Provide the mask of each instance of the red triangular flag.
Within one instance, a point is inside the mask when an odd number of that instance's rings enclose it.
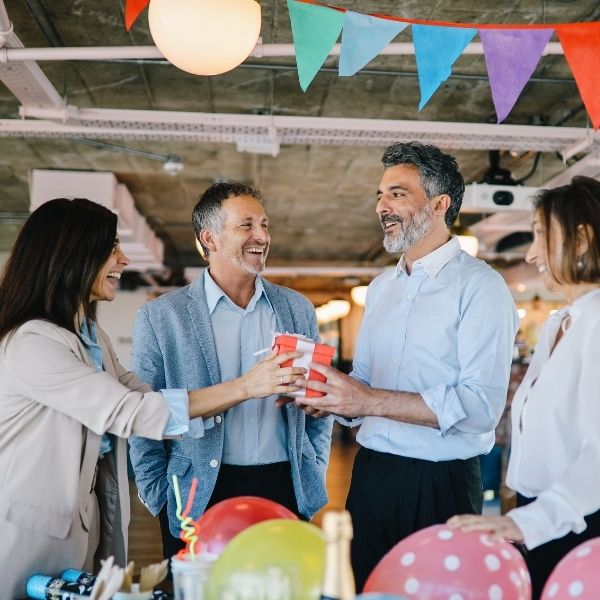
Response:
[[[125,20],[126,30],[129,31],[141,13],[148,5],[150,0],[126,0],[125,5]]]
[[[576,81],[579,92],[595,130],[600,127],[600,84],[600,69],[598,69],[598,57],[600,53],[600,21],[591,23],[579,23],[563,25],[557,25],[555,28],[566,58]]]

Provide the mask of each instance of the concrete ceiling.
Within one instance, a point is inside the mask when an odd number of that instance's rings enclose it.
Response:
[[[129,188],[139,210],[165,244],[165,264],[175,271],[201,264],[194,247],[189,215],[198,195],[216,179],[239,179],[253,183],[263,191],[272,225],[271,265],[330,265],[383,266],[390,260],[381,247],[381,231],[374,213],[374,195],[381,171],[379,160],[384,146],[283,145],[277,157],[237,152],[235,144],[163,140],[109,139],[109,143],[158,154],[180,156],[186,168],[174,178],[165,172],[160,161],[64,138],[0,137],[0,250],[9,248],[29,207],[28,175],[33,168],[111,171]],[[375,59],[364,72],[348,79],[336,76],[337,58],[329,58],[305,94],[299,88],[294,58],[253,58],[228,74],[209,78],[191,76],[162,61],[41,62],[37,63],[67,103],[79,107],[316,117],[491,123],[496,122],[483,55],[462,56],[455,65],[453,74],[421,112],[417,112],[419,93],[414,56],[385,56]],[[145,13],[129,34],[123,27],[123,0],[8,0],[4,6],[24,47],[152,45]],[[600,19],[597,0],[525,0],[501,3],[491,0],[407,0],[401,3],[390,0],[340,0],[337,4],[351,10],[389,14],[418,19],[483,23],[523,23],[591,21]],[[585,128],[589,122],[564,55],[545,56],[506,122],[515,125],[540,125]],[[288,43],[292,41],[288,13],[284,0],[261,0],[263,43]],[[468,183],[481,180],[490,164],[487,150],[452,149]],[[510,169],[516,180],[532,171],[537,149],[534,142],[528,151],[511,152],[510,146],[501,151],[501,166]],[[540,186],[566,168],[556,152],[544,152],[526,185]],[[0,84],[0,119],[18,119],[20,101]],[[471,225],[488,215],[464,215],[462,224]],[[396,41],[411,41],[408,29]]]

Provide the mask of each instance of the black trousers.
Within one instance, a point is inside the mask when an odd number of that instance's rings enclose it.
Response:
[[[585,517],[587,528],[579,534],[570,533],[563,537],[543,544],[531,550],[524,550],[525,558],[531,578],[532,586],[532,600],[540,600],[545,583],[560,560],[573,549],[587,540],[600,536],[600,511]],[[535,500],[535,498],[527,498],[517,493],[517,506],[524,506]]]
[[[248,466],[221,465],[215,488],[207,505],[207,509],[223,500],[239,496],[250,495],[270,499],[286,507],[300,517],[292,481],[290,463],[286,461],[264,465]],[[171,534],[168,522],[167,509],[166,504],[159,514],[159,518],[163,547],[163,554],[165,558],[170,558],[185,546],[184,542]]]
[[[354,531],[351,549],[352,564],[358,592],[362,590],[370,573],[385,554],[401,540],[416,531],[429,526],[442,523],[455,514],[468,513],[481,513],[483,501],[479,457],[463,460],[435,462],[398,456],[361,448],[356,455],[346,507],[351,513]]]

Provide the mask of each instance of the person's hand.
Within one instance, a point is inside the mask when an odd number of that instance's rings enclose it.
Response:
[[[494,541],[501,539],[505,539],[517,543],[523,543],[523,533],[513,520],[509,516],[479,515],[466,514],[464,515],[457,515],[451,518],[447,522],[448,526],[455,529],[460,529],[464,531],[484,531],[490,534],[490,539]]]
[[[275,401],[275,406],[281,407],[291,403],[293,403],[308,416],[315,418],[327,417],[331,414],[327,412],[319,410],[310,406],[306,406],[302,404],[303,400],[302,398],[296,399],[298,398],[282,396]]]
[[[304,411],[306,415],[315,418],[323,418],[331,415],[331,413],[326,411],[317,409],[311,406],[307,406],[302,404],[303,399],[296,399],[296,405]]]
[[[333,414],[351,418],[365,416],[367,411],[370,388],[362,383],[328,366],[316,363],[310,363],[309,368],[320,373],[326,377],[326,383],[304,379],[297,379],[294,384],[301,388],[310,389],[324,393],[324,396],[296,398],[296,404],[304,410],[309,416],[318,417]]]
[[[306,373],[306,369],[299,367],[280,367],[285,361],[293,360],[302,356],[300,352],[287,352],[279,355],[272,353],[268,357],[257,363],[246,373],[240,378],[245,391],[246,398],[261,398],[276,394],[286,394],[299,389],[295,382]]]
[[[327,412],[319,410],[310,406],[306,406],[302,404],[304,398],[297,398],[289,396],[281,396],[273,403],[278,407],[286,406],[291,403],[294,403],[298,409],[302,410],[306,415],[315,418],[327,417],[331,414]]]

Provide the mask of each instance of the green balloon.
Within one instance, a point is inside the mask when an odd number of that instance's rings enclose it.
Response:
[[[319,600],[324,571],[325,543],[321,530],[309,523],[284,519],[277,519],[262,522],[246,529],[231,540],[216,562],[210,574],[205,588],[207,600],[221,600],[222,597],[245,598],[253,597],[251,589],[255,590],[254,598],[266,593],[271,597],[288,597],[297,600]]]

